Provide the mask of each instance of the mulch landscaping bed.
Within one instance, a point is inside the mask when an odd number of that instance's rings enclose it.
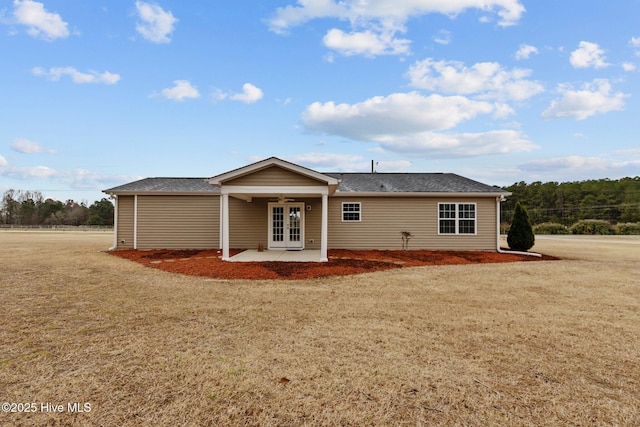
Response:
[[[492,252],[471,251],[385,250],[329,250],[329,261],[324,263],[314,262],[222,262],[219,250],[118,250],[110,253],[116,256],[138,262],[146,266],[174,273],[223,279],[302,279],[319,277],[347,275],[417,266],[514,262],[525,261],[556,260],[556,258],[545,255],[541,258],[523,255],[503,254]],[[235,255],[242,250],[232,250],[229,255]]]

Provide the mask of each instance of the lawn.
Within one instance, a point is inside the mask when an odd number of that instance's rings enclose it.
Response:
[[[640,237],[539,237],[534,249],[563,259],[558,261],[415,267],[348,276],[295,280],[227,280],[180,275],[155,269],[101,252],[113,243],[110,233],[0,231],[0,400],[23,412],[0,412],[0,425],[118,425],[122,426],[229,425],[297,426],[302,425],[640,425]]]

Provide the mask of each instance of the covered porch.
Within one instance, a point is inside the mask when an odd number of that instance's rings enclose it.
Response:
[[[271,158],[212,178],[207,181],[220,188],[220,247],[222,251],[222,261],[241,261],[245,258],[279,261],[297,260],[323,262],[328,261],[328,198],[336,189],[339,183],[337,179],[276,158]],[[250,249],[237,258],[230,256],[229,250],[231,246]],[[248,241],[248,236],[263,236],[253,241]],[[240,235],[245,236],[242,245],[238,245]],[[259,244],[264,251],[257,251]]]

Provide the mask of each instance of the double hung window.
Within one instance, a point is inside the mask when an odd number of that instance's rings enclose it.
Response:
[[[438,203],[439,234],[476,234],[476,203]]]

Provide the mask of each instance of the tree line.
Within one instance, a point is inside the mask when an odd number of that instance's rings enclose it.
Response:
[[[519,182],[505,188],[508,191],[513,193],[502,206],[502,221],[510,224],[517,202],[526,208],[532,224],[557,223],[567,226],[574,224],[582,220],[603,220],[612,224],[625,223],[640,223],[640,177],[628,177],[616,180],[604,179],[573,182],[534,182],[530,184]]]
[[[105,198],[88,206],[86,202],[77,202],[70,199],[64,202],[44,197],[39,191],[6,190],[0,201],[0,224],[24,226],[54,226],[61,225],[80,226],[84,225],[105,226],[113,226],[114,218],[114,206],[112,202]]]

